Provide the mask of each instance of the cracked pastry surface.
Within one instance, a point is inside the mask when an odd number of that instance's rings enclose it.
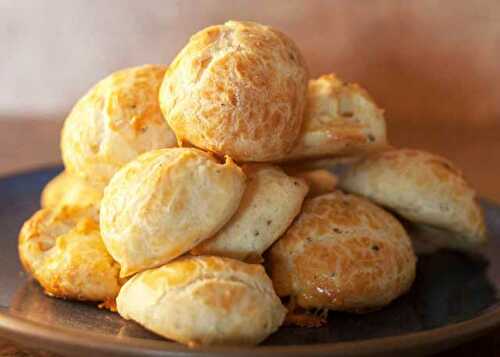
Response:
[[[167,66],[157,65],[145,65],[125,69],[115,72],[99,82],[84,95],[75,105],[65,121],[61,137],[61,148],[63,160],[67,171],[103,188],[115,172],[122,166],[142,153],[154,149],[176,146],[176,137],[165,121],[161,113],[158,101],[158,92]]]
[[[208,27],[193,36],[167,69],[160,91],[160,104],[164,115],[180,142],[187,142],[197,147],[223,155],[228,155],[238,162],[277,160],[290,152],[299,134],[302,123],[306,96],[308,73],[304,59],[291,39],[270,27],[251,22],[228,21],[224,24]]]
[[[266,261],[269,263],[270,275],[277,293],[281,297],[290,296],[298,306],[307,309],[325,309],[341,311],[363,312],[379,308],[386,305],[409,289],[415,277],[416,260],[410,240],[402,226],[392,215],[363,198],[336,191],[334,192],[305,200],[302,212],[283,237],[274,244]]]
[[[286,311],[273,289],[272,284],[261,265],[244,263],[233,259],[207,256],[193,257],[185,256],[159,267],[135,275],[123,286],[117,299],[117,308],[122,317],[133,320],[155,333],[188,345],[252,345],[261,342],[277,329],[283,322]]]
[[[279,167],[265,164],[246,164],[242,168],[247,177],[247,186],[239,207],[236,213],[225,226],[212,237],[194,248],[191,253],[197,255],[212,255],[223,256],[241,260],[256,261],[260,260],[262,253],[270,247],[285,231],[299,213],[305,196],[309,188],[303,180],[286,175]]]
[[[19,255],[24,268],[38,281],[48,295],[69,299],[88,301],[103,302],[108,306],[113,304],[121,285],[119,278],[119,266],[108,253],[102,241],[99,231],[98,214],[96,208],[92,206],[83,207],[79,206],[59,206],[55,208],[44,208],[35,213],[22,227],[19,238]]]
[[[394,149],[368,156],[363,160],[353,165],[341,179],[340,185],[344,190],[364,196],[393,211],[412,222],[425,224],[456,233],[445,238],[439,238],[439,245],[464,250],[472,249],[487,242],[484,219],[481,209],[477,202],[475,192],[465,179],[460,171],[449,161],[442,157],[424,151],[408,149]]]
[[[99,207],[102,196],[102,190],[76,176],[70,174],[66,171],[63,171],[46,184],[42,192],[41,197],[41,207],[55,207],[59,205],[78,205],[83,206],[92,205]]]
[[[228,157],[221,163],[208,153],[192,148],[170,148],[151,151],[140,156],[119,170],[113,177],[104,192],[100,214],[100,225],[104,242],[110,253],[121,266],[121,276],[125,276],[166,263],[188,251],[198,244],[214,235],[235,213],[240,203],[246,184],[246,177],[240,168]]]
[[[377,150],[387,145],[386,126],[382,110],[377,107],[373,100],[365,90],[356,84],[344,83],[332,73],[309,81],[307,96],[307,102],[302,130],[292,152],[287,155],[285,160],[297,160],[354,155],[358,155]]]

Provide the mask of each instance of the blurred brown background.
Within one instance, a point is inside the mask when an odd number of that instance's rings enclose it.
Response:
[[[293,1],[222,1],[218,0],[200,1],[35,1],[1,0],[0,5],[0,80],[0,116],[29,116],[62,117],[77,99],[97,80],[118,68],[145,63],[168,63],[192,33],[208,25],[232,19],[257,21],[275,26],[293,37],[305,55],[313,76],[334,71],[347,80],[361,82],[387,111],[388,118],[393,120],[462,121],[486,122],[498,119],[500,114],[500,3],[495,0],[392,1],[388,0],[354,1]]]
[[[0,0],[0,174],[59,161],[58,146],[58,133],[62,120],[75,101],[99,79],[120,68],[145,63],[169,63],[191,34],[208,25],[232,19],[257,21],[277,27],[294,38],[305,55],[313,76],[334,71],[346,80],[359,82],[368,89],[380,106],[386,109],[390,138],[393,144],[428,149],[447,156],[458,164],[482,194],[500,200],[500,191],[495,182],[500,174],[500,2],[496,0],[397,1],[393,0],[349,1],[306,0],[266,1],[209,0],[201,1],[100,1],[94,0],[54,1]]]

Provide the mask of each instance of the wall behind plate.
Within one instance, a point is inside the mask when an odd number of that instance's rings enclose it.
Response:
[[[266,0],[248,1],[222,0],[192,1],[55,0],[51,1],[0,0],[0,120],[7,118],[63,118],[76,100],[100,78],[119,68],[145,63],[168,63],[192,33],[208,25],[222,22],[228,19],[253,20],[275,26],[295,39],[308,61],[312,75],[333,71],[348,80],[359,82],[366,87],[392,120],[468,120],[483,122],[500,119],[500,2],[496,0],[474,1],[465,0],[375,1],[309,1],[272,1]]]

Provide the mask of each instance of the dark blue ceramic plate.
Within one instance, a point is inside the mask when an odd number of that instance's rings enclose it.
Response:
[[[17,254],[17,236],[22,223],[38,209],[40,192],[46,182],[59,172],[61,168],[51,168],[0,179],[0,334],[24,344],[67,354],[87,356],[94,354],[139,356],[234,355],[322,355],[337,356],[405,354],[421,354],[439,351],[465,341],[500,323],[500,305],[498,301],[500,285],[500,206],[487,201],[482,201],[492,242],[479,254],[467,256],[459,253],[443,252],[419,257],[417,280],[409,293],[382,310],[364,315],[333,313],[329,314],[329,324],[323,328],[313,329],[284,327],[257,348],[206,348],[190,350],[181,345],[164,340],[146,331],[134,323],[125,321],[117,315],[88,304],[59,300],[45,296],[39,286],[22,271]]]

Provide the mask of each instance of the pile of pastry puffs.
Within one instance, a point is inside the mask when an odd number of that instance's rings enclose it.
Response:
[[[345,84],[332,73],[310,80],[306,64],[294,41],[274,29],[257,23],[229,21],[225,24],[209,27],[194,35],[169,66],[147,65],[121,70],[100,81],[77,102],[65,122],[60,141],[65,170],[44,188],[40,209],[23,225],[19,238],[19,252],[24,268],[38,281],[48,295],[60,298],[95,302],[167,338],[190,345],[258,344],[285,323],[303,326],[318,326],[326,322],[328,310],[362,313],[381,308],[409,290],[416,274],[415,244],[466,251],[473,250],[486,242],[484,219],[474,193],[458,169],[446,159],[424,151],[394,148],[387,143],[384,115],[364,89],[355,84]],[[323,168],[329,159],[344,161],[343,175],[336,176]],[[425,242],[409,235],[413,226],[428,230]]]

